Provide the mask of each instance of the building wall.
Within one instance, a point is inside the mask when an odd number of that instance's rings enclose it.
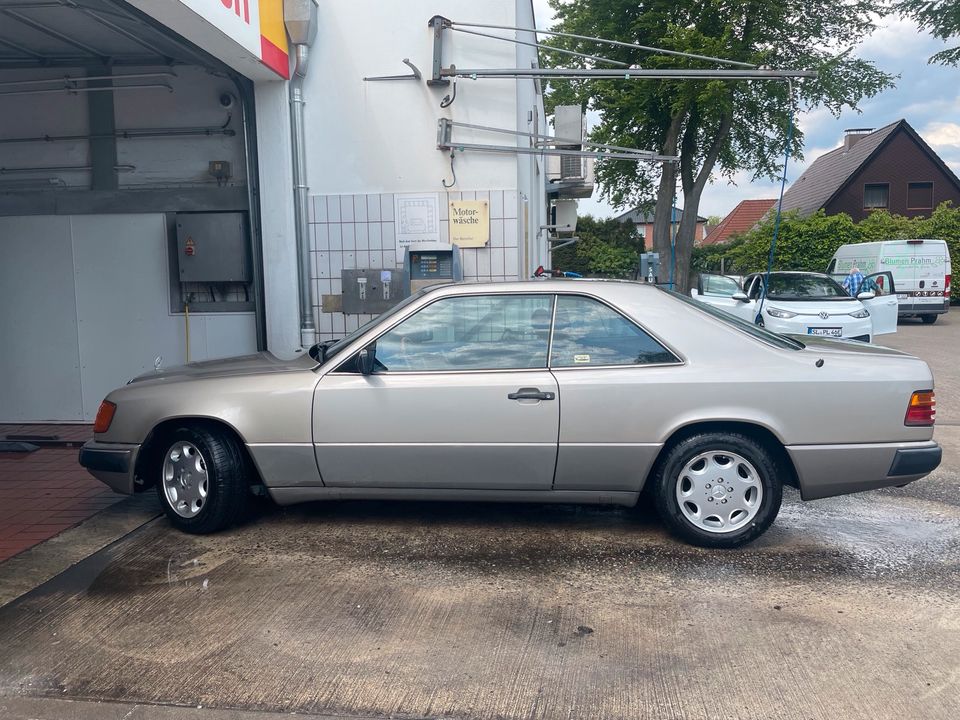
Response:
[[[171,312],[167,221],[163,214],[0,217],[0,338],[0,421],[92,421],[100,402],[107,393],[137,375],[153,369],[155,357],[162,356],[164,367],[185,363],[189,333],[191,361],[251,353],[256,347],[254,313],[191,313],[188,324],[184,315]]]
[[[339,295],[342,291],[342,270],[355,268],[400,269],[403,265],[403,253],[397,249],[395,237],[394,193],[312,196],[310,211],[312,271],[316,289],[315,320],[321,341],[341,337],[371,319],[371,315],[322,312],[321,303],[324,295]],[[518,280],[519,244],[516,191],[493,190],[489,191],[440,193],[438,198],[440,214],[440,240],[448,243],[447,204],[450,200],[487,200],[490,204],[490,242],[488,248],[462,248],[463,273],[465,282]]]
[[[448,190],[443,184],[453,182],[450,154],[437,149],[438,119],[532,133],[545,130],[545,121],[539,87],[533,80],[459,80],[453,104],[441,109],[440,102],[455,86],[431,88],[425,82],[431,71],[433,38],[427,22],[438,11],[450,19],[518,26],[533,22],[530,0],[493,0],[480,4],[463,0],[447,0],[440,5],[422,0],[397,3],[359,0],[349,3],[321,4],[318,30],[305,83],[308,181],[311,198],[312,275],[316,285],[315,320],[322,340],[348,332],[369,318],[322,312],[322,295],[339,294],[342,268],[402,268],[403,254],[394,241],[393,196],[398,193],[429,194],[439,199],[441,241],[448,241],[447,202],[457,199],[490,199],[491,238],[486,248],[462,250],[465,281],[527,278],[539,264],[549,264],[545,231],[545,185],[542,159],[532,155],[467,152],[454,154],[455,185]],[[443,64],[464,67],[527,67],[537,58],[534,49],[445,30]],[[455,128],[453,141],[530,147],[530,138]],[[424,74],[423,80],[363,81],[363,77],[410,73],[400,59],[407,56]]]
[[[932,210],[907,208],[907,191],[909,182],[933,181],[933,209],[946,200],[950,200],[960,207],[960,192],[951,180],[918,144],[902,130],[897,132],[875,158],[865,165],[836,198],[825,206],[826,214],[847,213],[856,221],[863,220],[871,211],[863,208],[864,185],[874,183],[889,183],[889,212],[909,217],[928,216]]]

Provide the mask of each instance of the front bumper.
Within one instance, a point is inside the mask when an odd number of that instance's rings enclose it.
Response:
[[[800,336],[809,335],[809,328],[839,328],[841,332],[840,338],[849,340],[854,339],[869,342],[873,329],[872,320],[868,318],[853,318],[848,315],[835,315],[825,319],[815,315],[802,315],[786,319],[769,317],[764,310],[764,322],[766,329],[782,334],[792,334]]]
[[[83,444],[79,454],[79,464],[85,468],[96,478],[117,492],[131,495],[134,491],[134,472],[137,454],[140,448],[138,444],[101,443],[93,440]]]
[[[797,471],[802,499],[810,500],[893,486],[902,486],[925,476],[938,467],[942,458],[942,450],[935,441],[860,444],[852,445],[813,445],[791,446],[786,447]]]

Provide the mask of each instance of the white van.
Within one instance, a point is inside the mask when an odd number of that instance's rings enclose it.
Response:
[[[827,267],[827,273],[840,280],[855,266],[866,276],[871,277],[884,293],[895,292],[898,298],[900,316],[918,316],[927,324],[935,323],[938,315],[949,311],[951,275],[951,262],[946,241],[931,239],[909,239],[872,242],[842,245],[836,252]]]

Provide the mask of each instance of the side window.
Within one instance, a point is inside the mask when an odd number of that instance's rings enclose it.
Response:
[[[701,278],[704,295],[714,296],[729,297],[740,290],[739,284],[734,280],[726,276],[714,275],[702,275]]]
[[[449,297],[430,304],[380,337],[376,344],[377,372],[401,372],[546,368],[552,310],[552,295],[490,295]]]
[[[748,297],[755,300],[759,298],[761,292],[763,281],[762,276],[754,276],[753,278],[747,281],[750,283],[749,288]]]
[[[677,362],[676,358],[659,343],[637,326],[609,307],[595,300],[580,296],[569,296],[559,295],[557,302],[551,358],[551,367],[582,367],[612,365],[636,365]]]

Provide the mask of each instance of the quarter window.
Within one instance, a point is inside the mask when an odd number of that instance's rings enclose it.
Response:
[[[552,297],[548,295],[492,295],[448,297],[430,304],[380,337],[376,344],[377,371],[402,372],[468,370],[524,369],[546,367],[552,311]]]
[[[643,330],[609,307],[595,300],[580,296],[569,296],[559,295],[557,300],[551,357],[551,367],[579,367],[621,365],[636,365],[677,362],[677,358]]]

